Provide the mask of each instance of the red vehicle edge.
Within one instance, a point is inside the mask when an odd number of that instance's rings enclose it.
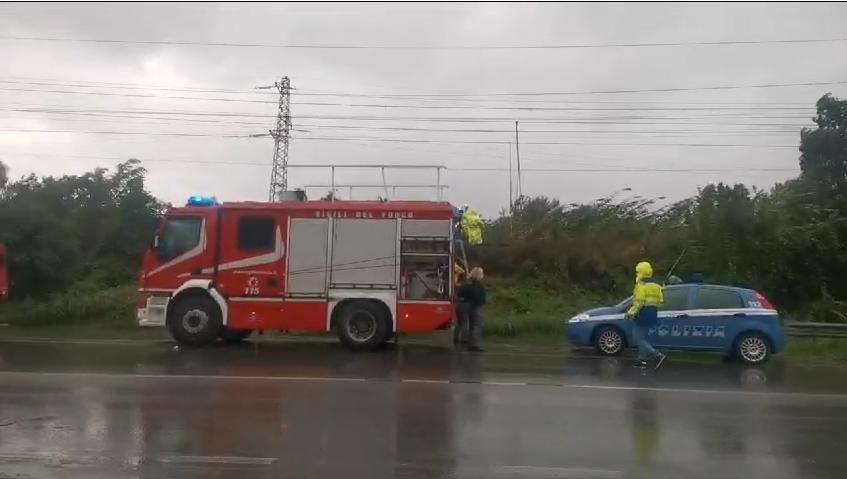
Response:
[[[353,349],[374,349],[398,333],[422,333],[450,327],[453,315],[452,290],[454,208],[446,202],[422,202],[297,201],[276,203],[242,202],[171,208],[166,214],[144,259],[139,282],[138,318],[140,326],[166,326],[177,343],[202,346],[218,340],[237,341],[258,330],[336,332],[342,342]]]
[[[4,300],[8,298],[9,294],[8,274],[7,269],[7,249],[4,244],[0,244],[0,300]]]

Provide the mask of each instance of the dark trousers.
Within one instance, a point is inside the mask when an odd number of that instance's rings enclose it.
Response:
[[[455,307],[456,321],[454,327],[454,344],[467,343],[469,339],[470,310],[471,308],[469,304],[464,302],[458,302]]]
[[[484,306],[476,306],[471,309],[469,316],[469,336],[468,343],[469,347],[481,347],[482,334],[483,330],[484,310]]]

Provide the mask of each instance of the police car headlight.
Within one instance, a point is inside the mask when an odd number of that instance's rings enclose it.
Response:
[[[590,316],[586,313],[581,313],[571,318],[568,322],[571,323],[577,323],[586,321],[590,319]]]

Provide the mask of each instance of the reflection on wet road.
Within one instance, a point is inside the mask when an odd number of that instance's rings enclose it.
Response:
[[[627,361],[585,357],[567,358],[519,353],[471,355],[418,346],[361,355],[325,344],[277,343],[230,349],[174,350],[170,344],[57,344],[0,342],[0,477],[75,478],[394,478],[631,478],[754,478],[843,477],[844,430],[847,425],[847,370],[839,368],[791,368],[777,362],[761,368],[746,368],[719,362],[672,362],[656,374],[640,375]]]

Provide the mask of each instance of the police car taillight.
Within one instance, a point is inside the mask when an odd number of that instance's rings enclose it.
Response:
[[[776,309],[770,301],[760,293],[756,292],[756,300],[758,301],[762,308],[775,310]]]

